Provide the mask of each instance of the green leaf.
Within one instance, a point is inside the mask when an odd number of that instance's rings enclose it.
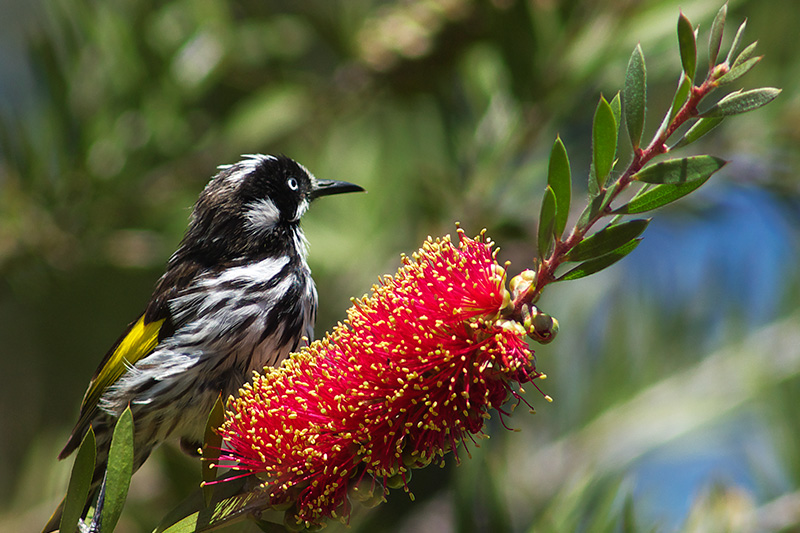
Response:
[[[759,63],[763,56],[756,56],[734,66],[725,74],[717,79],[717,85],[721,86],[732,82],[743,76],[752,69],[755,65]]]
[[[153,533],[193,533],[213,530],[225,525],[230,525],[245,520],[255,513],[263,520],[278,524],[283,524],[284,512],[270,509],[268,492],[257,484],[253,487],[252,478],[241,478],[220,482],[209,505],[204,504],[204,493],[200,490],[195,491],[166,516]]]
[[[687,101],[690,95],[692,84],[692,82],[684,73],[681,77],[678,87],[674,96],[670,114],[670,121],[671,121]]]
[[[64,503],[60,524],[60,531],[71,532],[77,530],[77,526],[83,512],[92,482],[95,467],[96,455],[96,441],[94,432],[91,425],[83,439],[74,462]]]
[[[609,104],[611,108],[615,121],[617,128],[621,123],[621,95],[619,90]]]
[[[738,55],[731,68],[735,68],[736,66],[741,64],[749,60],[755,56],[755,49],[759,41],[755,41],[749,45]]]
[[[755,41],[743,50],[732,64],[729,71],[717,80],[717,85],[720,86],[733,82],[747,73],[762,59],[762,56],[754,56],[758,41]]]
[[[548,184],[554,193],[556,202],[555,235],[560,238],[564,231],[569,216],[571,197],[571,175],[570,164],[566,149],[560,137],[557,137],[551,150],[548,171]]]
[[[587,188],[590,198],[596,197],[601,191],[598,181],[593,160],[590,164],[588,184]]]
[[[556,281],[566,281],[579,279],[590,275],[600,271],[612,265],[633,251],[638,245],[641,239],[634,239],[610,253],[598,258],[581,263],[574,268],[555,280]]]
[[[611,171],[616,153],[617,133],[617,124],[615,120],[613,111],[609,103],[601,96],[600,100],[596,109],[593,125],[593,159],[596,182],[601,189],[605,183],[605,180]]]
[[[633,179],[646,183],[661,184],[680,184],[707,178],[727,163],[722,159],[706,155],[677,159],[669,160],[648,166],[634,175]]]
[[[111,533],[115,528],[123,509],[127,495],[133,470],[134,453],[133,436],[134,432],[133,417],[129,406],[127,407],[120,416],[116,424],[113,434],[108,457],[105,481],[105,497],[102,512],[101,533]]]
[[[213,494],[215,485],[210,483],[216,480],[218,469],[213,466],[219,458],[222,446],[222,436],[217,430],[222,424],[224,420],[225,409],[221,394],[220,394],[210,412],[207,420],[204,437],[204,442],[202,450],[202,486],[205,499],[206,505],[210,504]]]
[[[703,117],[716,117],[740,114],[756,109],[765,105],[772,101],[781,93],[781,89],[766,87],[744,91],[738,91],[728,94],[708,110],[698,116]]]
[[[712,24],[709,37],[709,70],[713,69],[716,63],[720,49],[727,13],[727,3],[725,3],[718,12]]]
[[[665,132],[676,115],[687,100],[689,95],[692,84],[691,80],[682,71],[680,77],[669,112],[665,115],[655,135],[657,139]]]
[[[739,27],[736,33],[729,51],[726,58],[726,63],[730,64],[737,49],[741,41],[745,29],[747,22],[746,18]]]
[[[576,225],[580,229],[586,228],[589,224],[589,223],[601,210],[607,195],[606,193],[591,197],[590,201],[584,209],[581,214]]]
[[[696,68],[696,45],[695,34],[691,22],[682,12],[679,17],[677,29],[681,60],[684,72],[689,79],[694,80]]]
[[[683,136],[670,150],[678,149],[688,145],[696,141],[721,123],[724,117],[710,117],[708,118],[701,118],[688,130],[687,130]]]
[[[644,126],[646,109],[646,67],[641,45],[637,45],[632,54],[627,67],[624,91],[625,113],[625,120],[630,140],[634,149],[639,147]]]
[[[584,261],[598,258],[615,251],[630,241],[638,237],[643,233],[650,221],[649,219],[636,219],[620,224],[609,226],[586,238],[579,242],[566,256],[566,261]]]
[[[579,218],[576,227],[582,230],[589,226],[591,221],[595,220],[606,210],[619,186],[617,181],[607,189],[596,196],[592,197],[591,200],[584,209]]]
[[[673,202],[689,194],[704,184],[710,177],[710,175],[705,178],[681,184],[667,184],[657,185],[645,192],[635,197],[628,203],[613,211],[614,214],[637,214],[653,210]]]
[[[538,250],[540,258],[544,258],[550,251],[554,238],[554,234],[556,210],[556,198],[552,187],[548,185],[546,189],[542,202],[539,221],[538,236]]]

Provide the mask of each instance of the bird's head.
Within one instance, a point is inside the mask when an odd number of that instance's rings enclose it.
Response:
[[[314,199],[323,196],[365,190],[361,187],[350,182],[316,179],[304,166],[285,156],[249,155],[237,163],[220,167],[220,171],[208,184],[195,204],[189,228],[182,245],[210,254],[212,261],[225,260],[246,256],[254,252],[278,253],[276,248],[289,245],[300,219]]]

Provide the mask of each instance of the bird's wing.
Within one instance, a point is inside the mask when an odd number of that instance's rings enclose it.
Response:
[[[145,313],[135,321],[131,323],[122,335],[106,354],[94,375],[82,402],[79,419],[66,445],[59,456],[60,460],[68,456],[78,447],[94,416],[97,411],[100,398],[107,388],[113,384],[132,366],[138,361],[151,353],[163,337],[160,333],[167,318],[147,322]]]

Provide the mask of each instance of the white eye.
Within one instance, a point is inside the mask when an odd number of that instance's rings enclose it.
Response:
[[[291,177],[287,180],[287,184],[290,189],[294,191],[298,190],[299,185],[298,182],[295,177]]]

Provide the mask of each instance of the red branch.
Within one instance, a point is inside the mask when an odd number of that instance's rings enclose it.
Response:
[[[728,66],[724,64],[717,66],[701,85],[692,87],[689,97],[667,126],[657,134],[645,149],[635,148],[632,160],[627,168],[610,187],[601,187],[599,195],[610,194],[610,198],[606,203],[606,208],[595,215],[582,227],[577,224],[565,240],[557,238],[551,254],[538,264],[535,280],[528,290],[517,295],[514,301],[515,314],[520,315],[523,306],[536,302],[541,295],[544,287],[556,279],[555,271],[565,261],[568,254],[587,234],[598,221],[612,212],[611,203],[633,182],[633,176],[655,157],[668,152],[669,148],[666,143],[670,136],[685,123],[698,115],[697,105],[717,86],[716,80],[728,71]]]

